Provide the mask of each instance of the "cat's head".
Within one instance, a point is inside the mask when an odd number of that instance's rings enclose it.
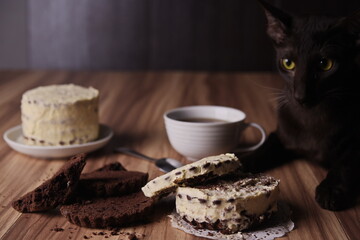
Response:
[[[313,107],[333,97],[338,97],[339,93],[345,94],[357,85],[360,80],[358,74],[359,70],[360,28],[360,11],[348,17],[340,18],[333,18],[321,16],[313,16],[295,17],[290,15],[271,5],[267,2],[263,0],[258,0],[264,8],[268,23],[267,28],[267,32],[272,40],[276,50],[277,56],[277,66],[282,76],[286,79],[288,96],[292,101],[300,106],[307,107]]]

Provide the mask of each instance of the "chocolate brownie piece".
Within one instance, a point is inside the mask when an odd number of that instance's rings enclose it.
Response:
[[[100,168],[95,170],[95,172],[98,171],[127,171],[122,165],[122,164],[118,162],[113,162],[115,163],[111,163],[104,166]]]
[[[77,190],[80,197],[101,197],[120,196],[125,194],[132,193],[138,191],[141,187],[145,185],[148,179],[148,174],[146,173],[131,171],[108,171],[104,170],[102,171],[97,171],[81,175]]]
[[[127,225],[142,220],[151,213],[152,207],[154,204],[154,199],[145,197],[143,193],[140,191],[132,194],[119,197],[99,198],[69,205],[63,205],[60,209],[61,213],[65,218],[72,223],[82,227],[95,228],[115,228]]]
[[[53,209],[59,205],[64,203],[70,199],[77,185],[81,172],[85,165],[86,153],[74,155],[69,161],[67,161],[62,168],[57,171],[53,177],[46,181],[38,187],[32,191],[26,194],[17,200],[12,203],[12,207],[16,210],[20,212],[38,212]]]

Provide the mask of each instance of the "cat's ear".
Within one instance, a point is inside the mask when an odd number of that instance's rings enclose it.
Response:
[[[357,36],[357,46],[359,46],[360,48],[360,9],[348,17],[347,18],[348,25],[348,29],[352,35]]]
[[[279,9],[275,7],[266,1],[262,0],[258,0],[258,1],[262,6],[265,12],[268,23],[267,28],[267,32],[270,37],[274,42],[277,45],[281,45],[289,35],[292,23],[292,17]]]
[[[341,18],[336,26],[337,27],[341,27],[344,29],[346,29],[347,33],[348,33],[356,37],[357,39],[357,45],[360,46],[360,9],[355,12],[347,17]]]

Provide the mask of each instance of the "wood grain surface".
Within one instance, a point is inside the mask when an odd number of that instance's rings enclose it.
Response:
[[[162,157],[166,156],[178,159],[185,163],[186,159],[177,153],[169,144],[164,127],[162,115],[165,111],[179,106],[209,104],[228,106],[241,109],[247,113],[247,120],[259,123],[269,132],[276,128],[276,104],[274,100],[276,89],[281,87],[282,83],[278,76],[265,73],[231,73],[153,72],[149,73],[125,72],[48,72],[2,71],[0,75],[0,133],[4,132],[11,127],[20,124],[20,100],[23,92],[36,86],[60,83],[74,83],[86,86],[92,86],[100,90],[100,121],[113,129],[116,135],[106,147],[91,154],[83,172],[88,172],[107,163],[120,161],[127,169],[146,172],[153,178],[162,174],[154,165],[146,161],[113,152],[114,146],[127,146],[153,157]],[[172,228],[167,215],[173,206],[158,207],[156,217],[152,222],[122,229],[123,234],[112,236],[110,231],[81,228],[71,224],[55,210],[47,213],[25,214],[18,213],[11,206],[11,201],[31,190],[47,179],[61,167],[65,160],[38,159],[15,152],[1,138],[0,148],[0,238],[5,240],[24,239],[105,239],[128,239],[127,233],[137,233],[142,239],[157,240],[192,240],[201,239]],[[321,209],[314,200],[314,189],[326,174],[325,170],[300,158],[299,160],[268,172],[267,173],[281,180],[281,198],[288,203],[293,212],[292,219],[295,224],[295,229],[282,239],[300,240],[309,239],[360,239],[360,206],[341,212],[332,212]],[[255,130],[248,129],[243,140],[244,144],[250,144],[260,138]],[[59,227],[64,231],[54,231]]]

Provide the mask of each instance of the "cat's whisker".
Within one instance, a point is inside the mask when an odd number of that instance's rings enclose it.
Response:
[[[278,100],[282,98],[285,98],[285,91],[281,90],[282,91],[269,93],[267,94],[272,98],[270,99]]]
[[[277,101],[284,100],[284,96],[280,96],[276,97],[270,98],[270,100],[275,101]]]
[[[255,82],[254,84],[259,87],[260,87],[264,89],[270,90],[278,92],[282,92],[282,89],[280,88],[276,88],[263,85]]]
[[[284,91],[280,91],[276,92],[270,92],[266,94],[269,95],[271,97],[276,96],[274,97],[279,96],[283,96],[285,94]]]
[[[284,98],[284,99],[279,100],[277,103],[276,109],[279,110],[283,107],[288,103],[287,99]]]
[[[277,110],[281,109],[283,107],[288,103],[288,99],[286,97],[284,93],[282,93],[277,96],[270,99],[271,102],[275,102],[277,104],[276,107]]]
[[[284,93],[270,93],[268,94],[271,98],[276,97],[274,98],[279,97],[284,97]]]

